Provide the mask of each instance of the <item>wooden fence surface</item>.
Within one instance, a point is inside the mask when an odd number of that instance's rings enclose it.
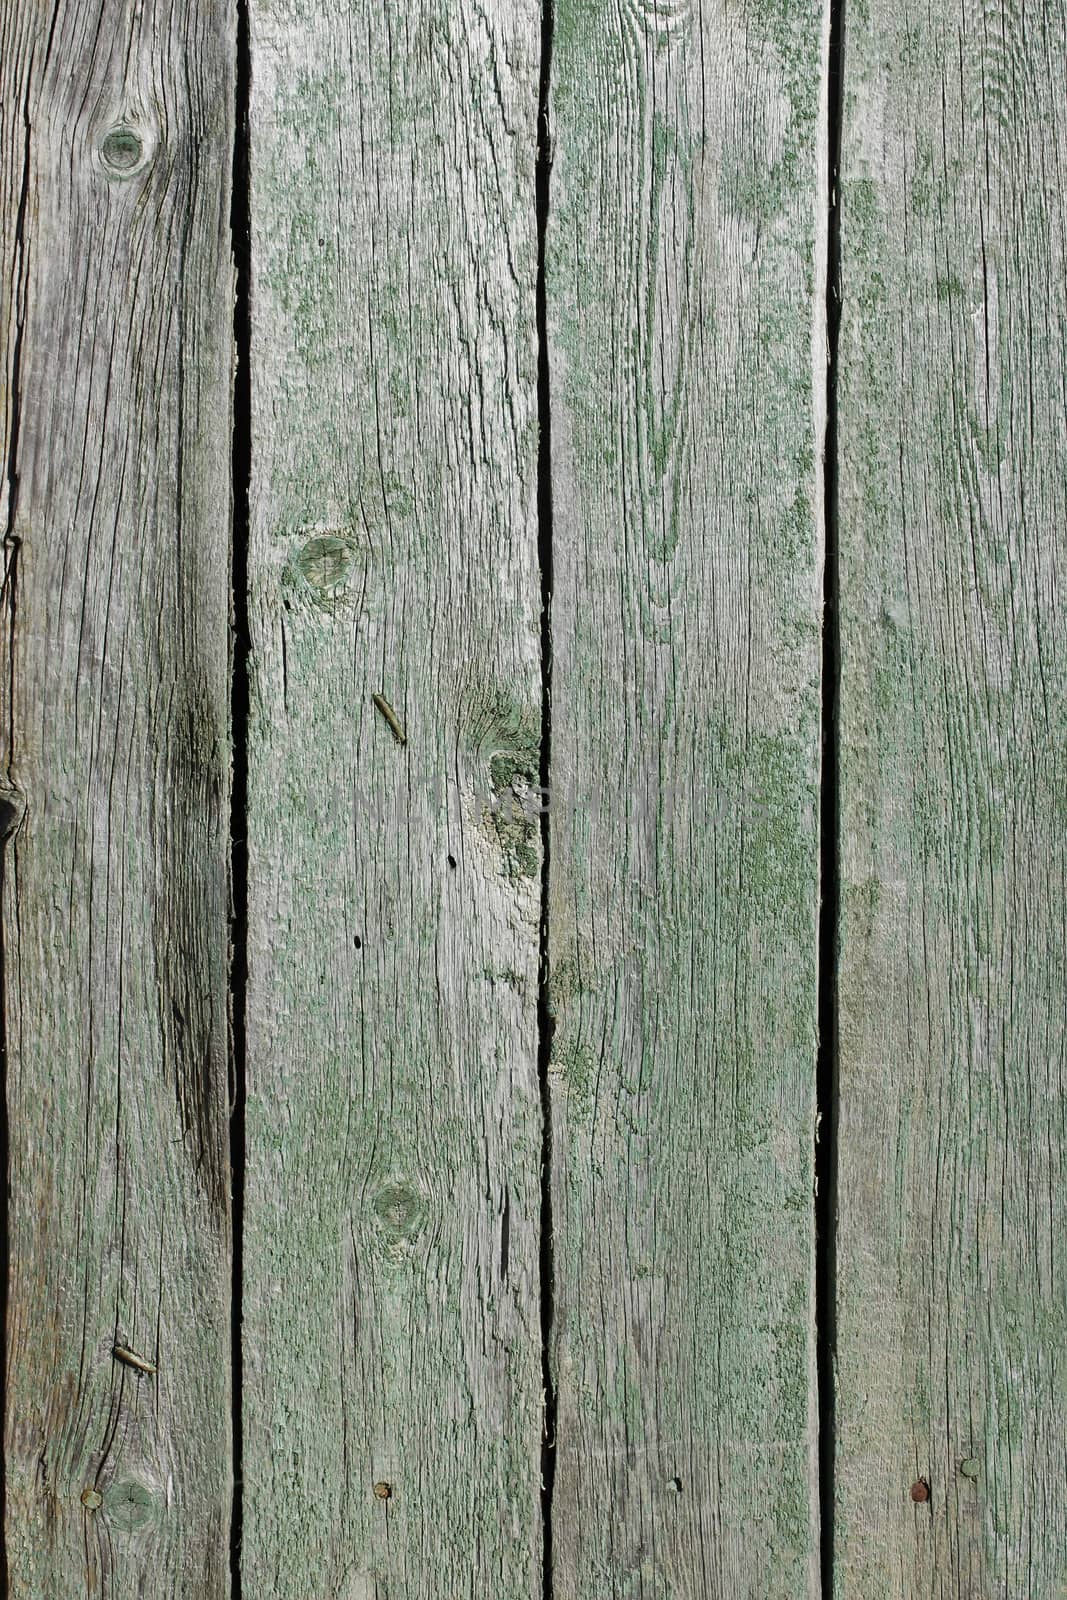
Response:
[[[1061,6],[938,3],[924,9],[878,4],[847,33],[842,149],[842,322],[839,370],[841,887],[836,1594],[851,1596],[1067,1596],[1067,1170],[1067,618],[1061,586],[1067,576],[1067,126],[1067,16]],[[902,1526],[901,1484],[929,1482],[921,1514]]]
[[[554,1313],[549,1364],[557,1390],[552,1538],[555,1594],[562,1598],[807,1595],[814,1592],[818,1554],[813,1291],[813,1174],[816,1042],[822,414],[826,383],[821,195],[825,169],[824,20],[820,4],[798,3],[783,17],[636,4],[606,9],[560,0],[554,30],[546,284],[551,433],[553,587],[548,929],[550,965]]]
[[[1067,1600],[1067,1073],[1067,14],[1058,0],[472,0],[0,0],[0,516],[0,1055],[7,1196],[0,1310],[6,1338],[2,1596],[373,1600]]]
[[[230,466],[233,278],[229,216],[234,104],[233,20],[223,12],[160,3],[46,6],[21,0],[1,8],[0,394],[4,421],[3,735],[2,1044],[6,1100],[6,1594],[16,1597],[229,1593],[232,1226],[227,1085]]]

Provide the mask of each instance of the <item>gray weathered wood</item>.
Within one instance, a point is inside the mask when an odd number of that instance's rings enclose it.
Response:
[[[1067,185],[1067,41],[1062,4],[871,2],[848,16],[842,198],[844,303],[840,366],[842,854],[837,1600],[996,1596],[1059,1600],[1067,1593],[1067,1356],[1064,1074],[1067,979],[1067,657],[1062,590],[1067,578],[1067,440],[1064,414],[1067,284],[1063,191]],[[927,1479],[930,1500],[915,1504],[910,1487]]]
[[[491,795],[525,794],[538,779],[540,727],[534,172],[540,22],[535,0],[494,0],[482,5],[252,1],[253,447],[251,551],[252,703],[249,750],[249,1008],[244,1340],[244,1586],[246,1595],[380,1597],[540,1595],[539,1458],[542,1407],[537,1283],[540,1145],[536,1012],[541,848],[537,823],[490,810]]]
[[[3,869],[3,1015],[10,1152],[6,1541],[12,1597],[227,1596],[230,1486],[230,1215],[227,1129],[228,595],[232,278],[229,243],[234,18],[229,6],[4,1],[0,5],[0,391],[5,459],[0,808],[9,822],[25,797],[25,821],[6,844]],[[112,1355],[117,1341],[159,1368],[147,1376]]]
[[[826,17],[822,6],[628,1],[611,8],[557,0],[552,83],[553,154],[547,280],[552,404],[554,551],[550,928],[553,1053],[555,1316],[552,1359],[560,1399],[553,1518],[556,1596],[794,1600],[817,1592],[813,1321],[813,1200],[821,534]]]

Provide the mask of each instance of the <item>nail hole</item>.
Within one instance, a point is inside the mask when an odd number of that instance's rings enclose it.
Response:
[[[912,1501],[919,1504],[928,1502],[930,1494],[930,1487],[927,1480],[920,1478],[914,1482],[911,1487],[910,1494]]]
[[[447,861],[449,868],[455,870],[457,866],[457,863],[455,858],[450,852],[447,857]]]
[[[353,945],[356,950],[362,950],[362,940],[358,935],[354,937]]]
[[[670,1479],[671,1486],[679,1495],[682,1491],[682,1481],[680,1477],[675,1476]]]
[[[121,126],[106,134],[101,147],[101,153],[104,164],[117,173],[127,173],[133,170],[141,160],[143,152],[143,142],[134,129],[128,126]]]

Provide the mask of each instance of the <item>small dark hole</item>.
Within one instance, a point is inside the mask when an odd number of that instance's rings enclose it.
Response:
[[[15,831],[22,815],[22,807],[18,802],[5,797],[0,799],[0,839],[5,839]]]
[[[447,859],[449,868],[454,870],[457,866],[456,860],[452,854],[448,854]]]
[[[359,936],[355,936],[353,942],[354,947],[357,951],[362,949],[362,941]]]
[[[682,1482],[681,1478],[676,1476],[670,1479],[672,1488],[678,1493],[682,1493]]]

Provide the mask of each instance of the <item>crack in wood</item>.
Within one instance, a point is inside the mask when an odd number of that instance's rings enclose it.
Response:
[[[820,786],[820,894],[818,940],[818,1012],[817,1107],[814,1163],[816,1254],[816,1339],[821,1590],[824,1600],[832,1600],[834,1585],[836,1266],[838,1027],[836,965],[840,921],[838,691],[840,671],[838,530],[837,393],[841,255],[838,187],[841,155],[844,0],[830,0],[827,105],[827,187],[828,221],[825,266],[827,357],[824,475],[824,561],[822,667],[822,760]]]
[[[21,418],[21,371],[25,320],[26,230],[30,183],[31,128],[28,83],[23,108],[24,143],[22,176],[14,239],[17,297],[10,379],[10,422],[6,476],[7,501],[2,597],[7,619],[7,727],[6,778],[0,798],[0,1164],[4,1185],[2,1234],[0,1245],[0,1335],[3,1339],[5,1363],[8,1346],[8,1325],[10,1266],[10,1226],[9,1203],[10,1143],[8,1116],[8,1012],[6,922],[8,846],[23,823],[26,803],[15,778],[15,661],[18,560],[21,543],[15,531],[19,484],[18,459]],[[8,1596],[6,1451],[0,1451],[0,1597]]]
[[[540,752],[540,782],[543,794],[550,793],[551,778],[553,523],[551,472],[551,398],[547,327],[546,246],[550,198],[551,144],[549,108],[554,20],[553,0],[543,0],[535,185],[537,228],[536,318],[538,359],[538,550],[541,586],[541,644],[542,712]],[[540,816],[542,851],[539,936],[538,1069],[542,1115],[539,1287],[542,1350],[543,1420],[541,1463],[542,1563],[542,1600],[553,1600],[552,1536],[553,1496],[555,1478],[557,1406],[551,1349],[554,1315],[552,1156],[553,1135],[550,1072],[554,1023],[549,984],[549,922],[551,850],[549,807],[544,806]]]
[[[232,754],[230,878],[231,882],[229,1003],[231,1054],[230,1158],[232,1205],[232,1286],[231,1297],[232,1427],[233,1474],[230,1535],[231,1600],[242,1600],[243,1476],[243,1253],[246,1140],[246,1037],[248,878],[247,845],[250,621],[248,611],[248,564],[251,468],[251,331],[249,291],[251,256],[249,134],[251,59],[248,0],[237,0],[235,48],[235,116],[231,203],[231,239],[235,284],[233,331],[235,360],[231,457],[233,512],[231,555],[231,732]]]

